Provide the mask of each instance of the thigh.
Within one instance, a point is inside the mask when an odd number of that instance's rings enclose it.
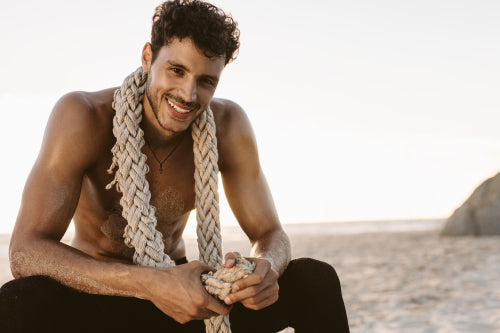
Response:
[[[73,318],[73,314],[66,303],[67,295],[66,288],[54,280],[43,276],[33,276],[29,277],[10,281],[0,289],[0,313],[1,317],[0,324],[0,331],[5,332],[34,332],[37,326],[41,330],[58,332],[57,326],[73,322],[77,318]]]
[[[278,301],[272,305],[259,311],[255,311],[245,308],[240,303],[236,304],[231,312],[231,325],[234,333],[247,332],[276,332],[288,327],[294,327],[296,332],[349,332],[345,307],[343,301],[338,277],[333,267],[326,263],[308,258],[301,258],[292,261],[278,281],[280,288]]]
[[[158,310],[151,302],[134,298],[120,297],[90,294],[79,292],[45,276],[35,276],[11,281],[0,288],[0,332],[111,332],[115,331],[132,332],[162,329],[166,331],[183,332],[205,332],[203,321],[193,321],[183,325],[178,323]]]

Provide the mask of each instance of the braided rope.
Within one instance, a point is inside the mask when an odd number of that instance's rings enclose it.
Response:
[[[116,166],[118,166],[114,180],[105,188],[110,189],[115,183],[118,191],[123,193],[120,202],[123,209],[121,215],[128,221],[124,231],[125,245],[136,248],[133,259],[135,264],[146,266],[161,267],[170,267],[175,265],[164,251],[164,244],[162,240],[162,234],[156,230],[155,208],[150,204],[151,195],[145,174],[149,171],[145,156],[141,151],[145,142],[144,133],[140,126],[143,108],[142,102],[146,86],[147,74],[140,68],[126,77],[120,89],[116,89],[112,106],[116,111],[113,121],[113,133],[117,139],[115,144],[111,151],[113,155],[112,164],[108,171],[111,173]]]
[[[192,124],[192,132],[195,170],[195,203],[197,222],[197,236],[200,261],[210,266],[218,268],[223,265],[222,248],[222,244],[219,218],[218,185],[218,159],[217,142],[213,114],[211,108],[207,107],[206,111],[202,112]],[[204,320],[207,332],[231,332],[229,320],[229,316],[217,316]]]
[[[123,209],[122,216],[128,221],[124,231],[125,244],[135,249],[133,260],[138,265],[158,267],[170,267],[176,265],[165,252],[165,245],[162,240],[162,235],[156,228],[155,208],[150,204],[151,195],[146,175],[149,170],[146,161],[146,157],[141,150],[145,142],[144,133],[140,127],[143,108],[142,102],[146,87],[147,75],[140,66],[136,71],[126,77],[121,87],[115,91],[113,105],[116,112],[113,121],[113,133],[117,140],[111,151],[113,155],[112,164],[108,171],[110,174],[118,166],[114,179],[106,188],[109,189],[116,185],[117,190],[123,194],[120,203]],[[195,168],[195,206],[197,213],[197,230],[200,261],[213,267],[220,268],[223,264],[219,215],[218,192],[218,158],[216,132],[213,114],[209,107],[192,123],[192,131]],[[230,333],[229,316],[218,316],[205,320],[207,333],[219,332]],[[212,294],[217,295],[217,277],[204,274],[201,280],[210,283],[204,287]],[[234,280],[224,280],[225,284],[247,275],[233,274]],[[224,293],[228,294],[227,284],[225,290],[218,297]]]

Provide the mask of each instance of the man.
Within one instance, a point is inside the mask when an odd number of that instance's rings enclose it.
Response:
[[[239,46],[237,24],[219,9],[205,2],[173,0],[160,5],[154,14],[151,42],[143,46],[142,69],[133,74],[146,80],[142,99],[134,102],[132,92],[114,88],[91,93],[75,92],[62,97],[55,106],[48,123],[40,153],[27,181],[10,246],[11,269],[16,279],[3,286],[0,292],[0,332],[61,331],[145,331],[149,329],[163,329],[170,332],[204,332],[203,319],[229,314],[233,332],[275,332],[291,325],[299,332],[348,332],[347,322],[338,279],[332,266],[309,259],[291,261],[289,240],[281,227],[268,186],[260,167],[255,139],[249,122],[243,110],[231,101],[213,98],[222,70],[233,58]],[[190,212],[195,206],[195,157],[193,153],[193,139],[189,134],[202,117],[210,117],[212,111],[216,130],[217,166],[220,171],[228,200],[237,219],[252,244],[251,260],[255,265],[255,272],[231,285],[233,291],[222,303],[207,293],[200,280],[200,274],[217,269],[198,261],[186,262],[182,234]],[[138,255],[139,231],[130,227],[129,203],[153,214],[153,223],[161,234],[165,252],[178,265],[171,267],[148,267],[133,265],[143,254]],[[128,200],[127,180],[119,180],[124,166],[119,150],[130,151],[132,144],[120,144],[119,128],[130,137],[137,134],[140,154],[125,177],[133,178],[141,161],[147,161],[144,191]],[[119,125],[119,107],[138,101],[140,128],[134,129],[126,120]],[[75,233],[70,247],[60,242],[72,218],[75,225]],[[234,254],[225,255],[225,267],[234,266]],[[121,193],[107,185],[116,181]],[[115,177],[107,171],[117,166]],[[125,227],[126,244],[121,238]]]

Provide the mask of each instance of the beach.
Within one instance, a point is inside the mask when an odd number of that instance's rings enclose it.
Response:
[[[455,332],[480,333],[500,332],[500,237],[439,237],[438,232],[443,220],[424,221],[371,222],[285,225],[291,240],[293,257],[311,257],[325,261],[335,267],[340,278],[350,326],[352,332],[401,332],[438,333]],[[224,251],[239,251],[245,255],[250,251],[243,234],[235,227],[224,227],[223,231]],[[0,235],[0,283],[4,282],[11,278],[7,259],[8,235]],[[197,258],[196,240],[193,235],[186,238],[188,259],[192,260]]]

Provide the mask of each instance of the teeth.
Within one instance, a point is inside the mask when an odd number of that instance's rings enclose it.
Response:
[[[175,105],[168,100],[167,99],[168,104],[173,108],[174,108],[174,110],[182,114],[190,113],[191,109],[183,109]]]

